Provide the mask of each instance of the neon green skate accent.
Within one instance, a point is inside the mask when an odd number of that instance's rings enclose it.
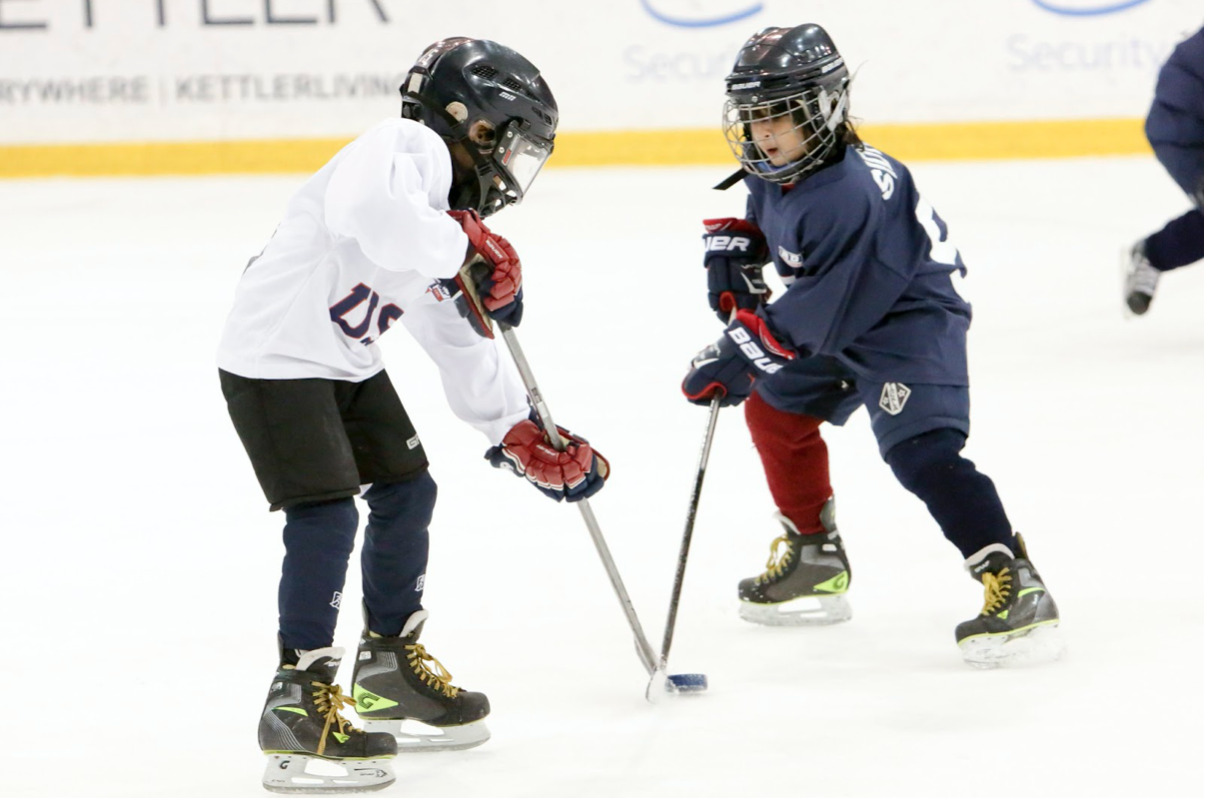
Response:
[[[332,732],[332,736],[336,738],[341,744],[346,743],[348,739],[350,739],[349,735],[344,734],[336,732]]]
[[[849,584],[849,575],[847,571],[844,571],[830,579],[813,586],[814,591],[830,593],[834,594],[846,592]]]
[[[360,713],[382,710],[399,705],[398,703],[373,693],[361,687],[359,683],[353,684],[353,698],[356,704],[357,710]]]
[[[301,715],[301,716],[308,717],[308,712],[302,708],[281,706],[273,708],[276,710],[289,712]]]
[[[1009,613],[1007,609],[997,614],[997,617],[1003,620],[1007,620]]]
[[[1030,587],[1032,588],[1027,588],[1018,593],[1018,597],[1019,599],[1031,593],[1040,592],[1045,592],[1045,589],[1042,587]]]
[[[371,757],[357,757],[327,756],[304,750],[298,751],[293,751],[281,749],[279,750],[273,749],[271,750],[262,750],[262,754],[267,756],[274,755],[302,756],[338,762],[353,761],[374,761],[384,759],[392,759],[396,756],[393,754],[383,754],[379,756]]]
[[[1057,618],[1036,622],[1017,629],[1009,630],[1002,632],[987,632],[971,635],[958,641],[958,645],[961,646],[970,641],[988,638],[1022,636],[1022,633],[1028,632],[1039,627],[1050,626],[1058,626],[1061,621]]]

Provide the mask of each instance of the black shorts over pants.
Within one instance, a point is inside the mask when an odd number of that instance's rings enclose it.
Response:
[[[419,438],[385,371],[359,383],[317,378],[301,379],[250,379],[219,370],[221,385],[232,420],[272,510],[297,504],[357,496],[363,484],[405,481],[421,474],[429,464]]]

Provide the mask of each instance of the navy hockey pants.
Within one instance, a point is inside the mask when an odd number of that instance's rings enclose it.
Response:
[[[1204,228],[1203,205],[1203,151],[1201,146],[1185,147],[1153,142],[1152,146],[1159,161],[1195,204],[1194,208],[1167,223],[1163,228],[1147,238],[1145,244],[1145,252],[1153,267],[1161,271],[1168,271],[1203,260],[1204,250],[1203,242]]]
[[[959,549],[965,560],[988,546],[999,543],[1013,549],[1013,530],[991,478],[977,471],[974,463],[960,455],[967,439],[961,431],[947,428],[934,430],[903,441],[889,450],[885,458],[900,483],[924,502],[931,515],[939,525],[947,539]]]
[[[346,577],[347,566],[354,544],[359,521],[354,498],[294,505],[285,508],[284,540],[286,548],[278,596],[280,631],[284,649],[314,649],[332,645]],[[429,540],[428,531],[437,494],[436,484],[426,470],[412,479],[373,485],[364,495],[370,511],[361,558],[363,592],[369,630],[388,636],[398,635],[409,615],[421,608]]]

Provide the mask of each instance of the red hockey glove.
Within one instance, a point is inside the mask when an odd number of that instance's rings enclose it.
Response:
[[[739,404],[750,396],[756,378],[776,373],[796,357],[795,353],[776,339],[763,318],[747,310],[740,310],[721,338],[698,354],[692,362],[691,369],[682,384],[683,393],[693,404],[708,405],[715,394],[721,396],[721,407]]]
[[[558,426],[558,431],[567,443],[564,451],[559,451],[552,446],[546,432],[532,420],[524,420],[511,429],[504,438],[501,445],[493,447],[485,455],[494,467],[508,469],[532,482],[543,493],[558,501],[565,500],[572,502],[587,498],[601,490],[610,470],[608,461],[593,450],[587,441]]]
[[[771,293],[763,278],[763,267],[769,260],[769,249],[764,235],[756,225],[747,219],[722,218],[704,220],[705,232],[703,238],[705,246],[704,264],[708,274],[709,305],[723,321],[728,322],[731,312],[736,309],[753,310],[770,299]]]
[[[484,224],[476,211],[448,211],[450,216],[460,223],[469,240],[469,247],[464,264],[454,280],[460,296],[465,300],[462,310],[479,333],[488,338],[493,338],[492,326],[487,319],[493,319],[513,327],[518,326],[522,317],[522,273],[520,260],[513,246],[504,238],[490,231]]]

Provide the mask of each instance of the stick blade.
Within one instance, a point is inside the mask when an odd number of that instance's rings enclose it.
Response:
[[[651,676],[650,681],[646,690],[645,697],[650,703],[657,704],[670,692],[669,687],[669,678],[663,668],[658,668]]]

